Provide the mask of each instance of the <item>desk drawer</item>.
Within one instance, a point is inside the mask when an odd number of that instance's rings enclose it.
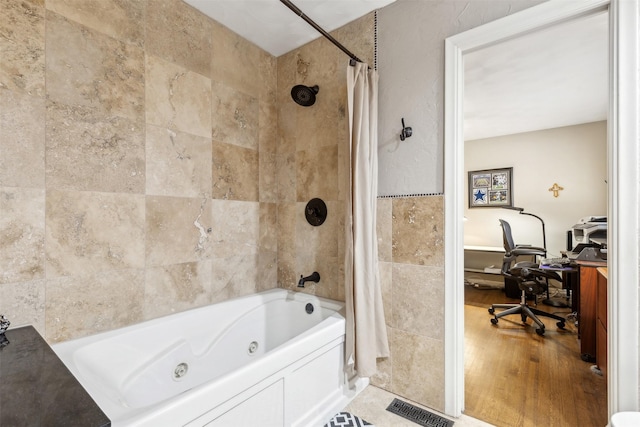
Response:
[[[579,319],[579,324],[581,351],[583,360],[592,362],[596,356],[596,348],[597,298],[597,278],[598,274],[596,268],[588,266],[580,266],[580,286]]]
[[[597,289],[597,317],[602,323],[605,330],[609,329],[608,328],[607,323],[607,279],[600,271],[598,268]]]

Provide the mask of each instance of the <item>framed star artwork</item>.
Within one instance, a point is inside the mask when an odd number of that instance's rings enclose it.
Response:
[[[469,208],[489,208],[493,207],[497,208],[513,206],[513,199],[512,176],[513,168],[502,168],[500,169],[493,169],[473,171],[468,171],[469,186]]]

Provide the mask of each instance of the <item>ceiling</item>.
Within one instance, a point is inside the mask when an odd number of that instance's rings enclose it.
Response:
[[[278,0],[184,0],[184,1],[276,57],[295,49],[321,36],[317,31]],[[306,15],[326,31],[330,32],[375,10],[394,2],[396,0],[293,0],[292,2]],[[342,41],[346,48],[350,49],[346,42]]]
[[[576,19],[477,51],[464,55],[465,67],[465,141],[598,121],[607,119],[608,103],[608,13],[604,12]]]
[[[511,40],[465,55],[465,140],[471,140],[606,120],[608,108],[608,36],[607,11],[570,21]],[[278,0],[184,0],[184,1],[275,56],[279,56],[322,36],[317,31]],[[392,3],[396,0],[293,0],[294,4],[306,15],[327,31],[332,31],[372,11]],[[340,41],[349,49],[348,41]]]

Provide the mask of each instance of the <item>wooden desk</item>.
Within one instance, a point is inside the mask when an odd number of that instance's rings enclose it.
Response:
[[[606,261],[575,261],[579,269],[578,317],[579,325],[579,334],[582,359],[589,362],[597,362],[597,333],[598,311],[598,299],[605,308],[605,331],[606,329],[606,281],[600,284],[604,291],[604,296],[599,296],[598,275],[599,277],[598,268],[603,266],[606,270]]]

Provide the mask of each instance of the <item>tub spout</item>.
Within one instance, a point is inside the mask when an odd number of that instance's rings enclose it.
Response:
[[[317,283],[320,281],[320,276],[318,272],[315,272],[310,275],[306,277],[300,276],[300,279],[297,286],[303,288],[305,283],[305,282],[310,281]]]

